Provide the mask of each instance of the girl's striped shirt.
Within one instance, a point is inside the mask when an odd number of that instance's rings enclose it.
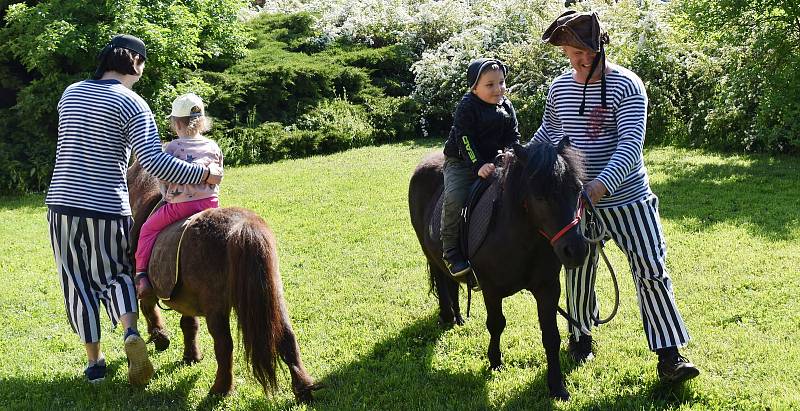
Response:
[[[586,90],[586,104],[584,115],[578,115],[583,93],[583,84],[574,80],[572,71],[557,77],[550,87],[542,123],[531,141],[547,141],[557,145],[566,135],[573,147],[582,152],[586,168],[587,182],[596,179],[604,183],[609,192],[597,205],[601,207],[611,207],[629,204],[647,197],[652,194],[642,156],[648,101],[643,83],[637,75],[627,69],[614,65],[606,77],[606,89],[607,107],[603,108],[601,102],[601,82],[590,83]]]
[[[181,184],[191,184],[200,183],[204,170],[203,166],[185,162],[163,152],[153,114],[145,101],[138,95],[115,80],[86,80],[68,86],[58,103],[59,123],[55,166],[45,202],[52,209],[59,211],[89,211],[89,214],[119,216],[131,216],[126,175],[132,148],[145,169],[160,179]]]

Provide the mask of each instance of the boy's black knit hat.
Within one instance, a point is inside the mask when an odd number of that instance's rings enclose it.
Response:
[[[470,62],[467,71],[467,81],[470,89],[474,88],[483,72],[494,64],[498,65],[502,71],[504,76],[507,75],[507,66],[498,59],[488,58],[480,58]]]
[[[105,70],[104,62],[107,56],[113,49],[120,48],[131,50],[141,56],[142,60],[147,60],[145,43],[140,39],[131,35],[115,35],[98,54],[98,66],[94,75],[94,78],[99,79]]]

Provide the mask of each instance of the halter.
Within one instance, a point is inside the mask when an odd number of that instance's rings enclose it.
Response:
[[[599,325],[610,322],[615,316],[619,306],[619,289],[615,271],[604,251],[604,244],[607,234],[607,228],[600,218],[597,217],[597,212],[587,192],[584,189],[579,196],[574,219],[551,238],[540,228],[539,233],[549,240],[552,247],[567,231],[579,224],[585,211],[587,213],[586,220],[586,232],[581,232],[581,234],[586,241],[590,243],[599,244],[598,250],[609,270],[612,279],[615,295],[615,301],[611,313],[607,318],[603,319],[599,318],[599,313],[591,315],[591,319],[595,325]],[[579,329],[583,326],[558,305],[556,309],[570,324]]]
[[[584,202],[582,196],[578,198],[576,208],[576,212],[575,216],[572,221],[551,237],[547,235],[547,234],[544,230],[540,229],[538,231],[541,235],[548,239],[551,245],[554,246],[557,241],[570,230],[574,227],[578,225],[581,221],[584,210]]]

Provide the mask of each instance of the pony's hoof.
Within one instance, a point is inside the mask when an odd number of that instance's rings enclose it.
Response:
[[[316,383],[310,385],[304,386],[298,389],[293,389],[293,390],[297,403],[310,404],[313,400],[313,391],[324,388],[324,383]]]
[[[313,395],[311,390],[305,390],[295,393],[295,397],[297,402],[303,404],[309,404],[314,401],[313,400]]]
[[[199,355],[195,356],[184,356],[182,360],[185,365],[192,365],[198,363],[203,359],[203,355]]]
[[[165,332],[157,330],[150,333],[150,339],[148,342],[153,341],[156,351],[160,352],[164,351],[168,348],[170,344],[170,339]]]
[[[501,362],[494,365],[490,365],[489,369],[492,371],[496,372],[501,371],[504,369],[504,366],[502,362]]]
[[[218,387],[215,385],[209,390],[209,395],[216,396],[223,396],[221,397],[229,396],[233,391],[232,385],[226,388],[224,387]]]
[[[567,401],[570,399],[570,395],[563,383],[559,387],[555,388],[549,388],[549,395],[551,399],[558,401]]]
[[[452,328],[455,324],[455,320],[453,319],[444,319],[440,316],[437,322],[438,326],[442,329],[448,329]]]
[[[455,324],[461,326],[465,325],[465,321],[460,314],[456,314],[455,317]]]

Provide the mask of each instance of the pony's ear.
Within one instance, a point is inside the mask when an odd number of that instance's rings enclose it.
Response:
[[[512,147],[513,151],[517,158],[521,160],[523,163],[527,161],[528,154],[525,146],[522,145],[518,143],[513,143]]]
[[[571,143],[569,137],[565,135],[561,140],[557,146],[556,148],[557,152],[562,153],[565,148],[570,147],[571,147]]]

